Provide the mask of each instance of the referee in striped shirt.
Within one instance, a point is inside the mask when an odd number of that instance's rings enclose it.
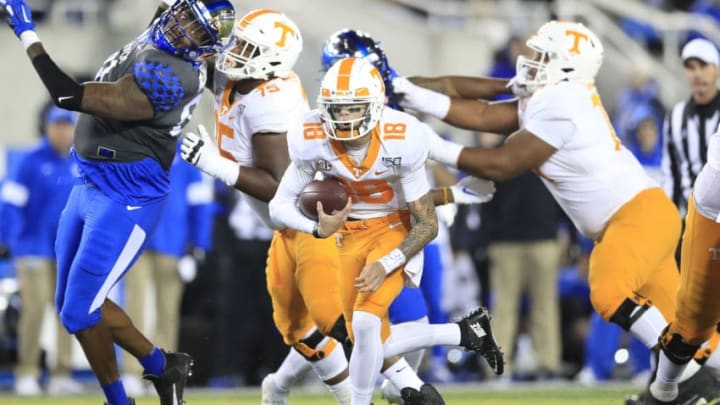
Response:
[[[676,103],[665,119],[663,140],[664,146],[662,163],[663,179],[663,188],[673,200],[683,217],[685,216],[689,195],[695,179],[706,160],[707,150],[707,143],[711,134],[717,130],[720,119],[720,93],[716,84],[720,76],[720,55],[715,45],[706,39],[698,38],[687,43],[682,49],[681,56],[684,66],[686,79],[690,87],[691,95],[690,99]]]

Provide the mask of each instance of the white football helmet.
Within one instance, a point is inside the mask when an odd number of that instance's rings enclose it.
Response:
[[[321,112],[321,117],[328,136],[333,139],[345,141],[357,139],[368,134],[377,124],[381,118],[385,99],[385,89],[381,74],[372,64],[364,59],[354,58],[343,58],[333,64],[323,77],[317,102]],[[343,111],[360,107],[355,111]]]
[[[531,36],[526,42],[527,46],[537,52],[534,59],[518,56],[516,67],[517,71],[516,75],[511,82],[525,87],[532,92],[546,85],[565,80],[573,80],[590,84],[594,83],[595,79],[603,60],[603,47],[598,37],[581,23],[565,21],[550,21],[542,26],[537,33]]]
[[[303,41],[299,27],[284,14],[270,9],[259,9],[248,13],[236,22],[234,32],[236,43],[218,56],[217,69],[233,80],[239,80],[252,78],[266,80],[272,77],[279,77],[284,78],[289,75],[303,48]]]

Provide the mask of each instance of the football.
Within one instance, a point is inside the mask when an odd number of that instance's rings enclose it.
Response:
[[[334,211],[338,211],[343,209],[347,203],[348,197],[348,193],[340,182],[334,178],[329,178],[322,180],[315,180],[307,184],[303,189],[298,196],[298,206],[301,212],[310,219],[318,220],[317,209],[317,201],[321,202],[325,213],[330,214]]]

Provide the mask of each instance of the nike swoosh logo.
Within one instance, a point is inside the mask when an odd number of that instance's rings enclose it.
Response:
[[[127,211],[132,211],[137,210],[143,208],[140,206],[135,206],[127,205],[126,207]]]
[[[407,368],[407,366],[405,366],[400,369],[396,370],[396,373],[400,373],[401,372]]]
[[[74,98],[74,96],[60,96],[62,97],[58,97],[58,102],[61,103],[66,100],[68,100]]]
[[[463,187],[462,190],[463,193],[475,196],[481,196],[483,195],[479,194],[473,190],[467,187]]]
[[[386,169],[384,170],[377,170],[373,173],[376,175],[381,175],[389,171],[391,169]]]

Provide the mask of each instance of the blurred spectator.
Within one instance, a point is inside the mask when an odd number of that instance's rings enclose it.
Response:
[[[698,38],[689,42],[683,47],[681,56],[685,69],[685,75],[691,94],[690,99],[676,103],[665,119],[663,139],[664,146],[662,160],[663,180],[662,184],[665,191],[672,199],[684,217],[691,188],[697,175],[705,162],[708,142],[711,134],[717,130],[720,119],[720,99],[717,82],[720,77],[720,55],[715,45],[710,41]]]
[[[637,63],[633,68],[630,77],[629,86],[619,92],[613,118],[613,126],[617,132],[618,137],[625,143],[628,139],[628,134],[631,126],[638,123],[633,121],[635,112],[637,108],[642,107],[647,108],[650,114],[655,118],[657,122],[661,122],[664,118],[665,110],[660,100],[658,85],[651,76],[650,67],[642,63]]]
[[[626,144],[629,150],[633,153],[649,175],[660,184],[662,181],[662,172],[661,168],[663,145],[661,141],[661,122],[649,107],[644,105],[639,105],[632,112],[631,124],[629,128],[628,137]]]
[[[211,243],[213,211],[211,205],[213,197],[213,182],[193,166],[183,161],[179,154],[180,143],[170,169],[170,192],[163,216],[155,232],[146,243],[146,248],[125,277],[125,305],[128,314],[140,330],[152,339],[155,344],[171,352],[177,352],[181,301],[185,283],[192,282],[196,275],[198,260],[202,261]],[[130,353],[122,351],[123,382],[127,393],[133,396],[144,395],[144,386],[141,379],[143,368]],[[148,330],[148,316],[152,313],[151,319],[155,319],[153,333]],[[147,303],[148,295],[152,290],[153,303]]]
[[[496,184],[497,190],[494,197],[484,208],[484,218],[489,238],[490,280],[492,299],[491,310],[494,322],[494,332],[500,346],[505,349],[506,375],[512,377],[514,353],[519,321],[521,297],[526,293],[530,303],[528,330],[538,362],[537,376],[552,377],[560,373],[561,346],[560,335],[560,315],[557,291],[560,251],[558,229],[562,216],[560,209],[537,175],[528,172],[513,179]]]
[[[3,184],[1,195],[3,203],[0,213],[0,245],[8,246],[8,254],[13,257],[19,281],[22,306],[18,329],[18,364],[16,372],[15,391],[20,396],[35,396],[43,393],[38,381],[41,351],[40,334],[47,305],[54,305],[56,270],[54,243],[59,219],[77,175],[77,168],[68,155],[78,114],[52,106],[44,116],[43,137],[40,143],[20,160],[17,167]],[[71,364],[71,337],[57,320],[57,359],[55,367],[50,371],[51,377],[46,391],[51,395],[77,394],[82,391],[81,386],[70,378]]]

